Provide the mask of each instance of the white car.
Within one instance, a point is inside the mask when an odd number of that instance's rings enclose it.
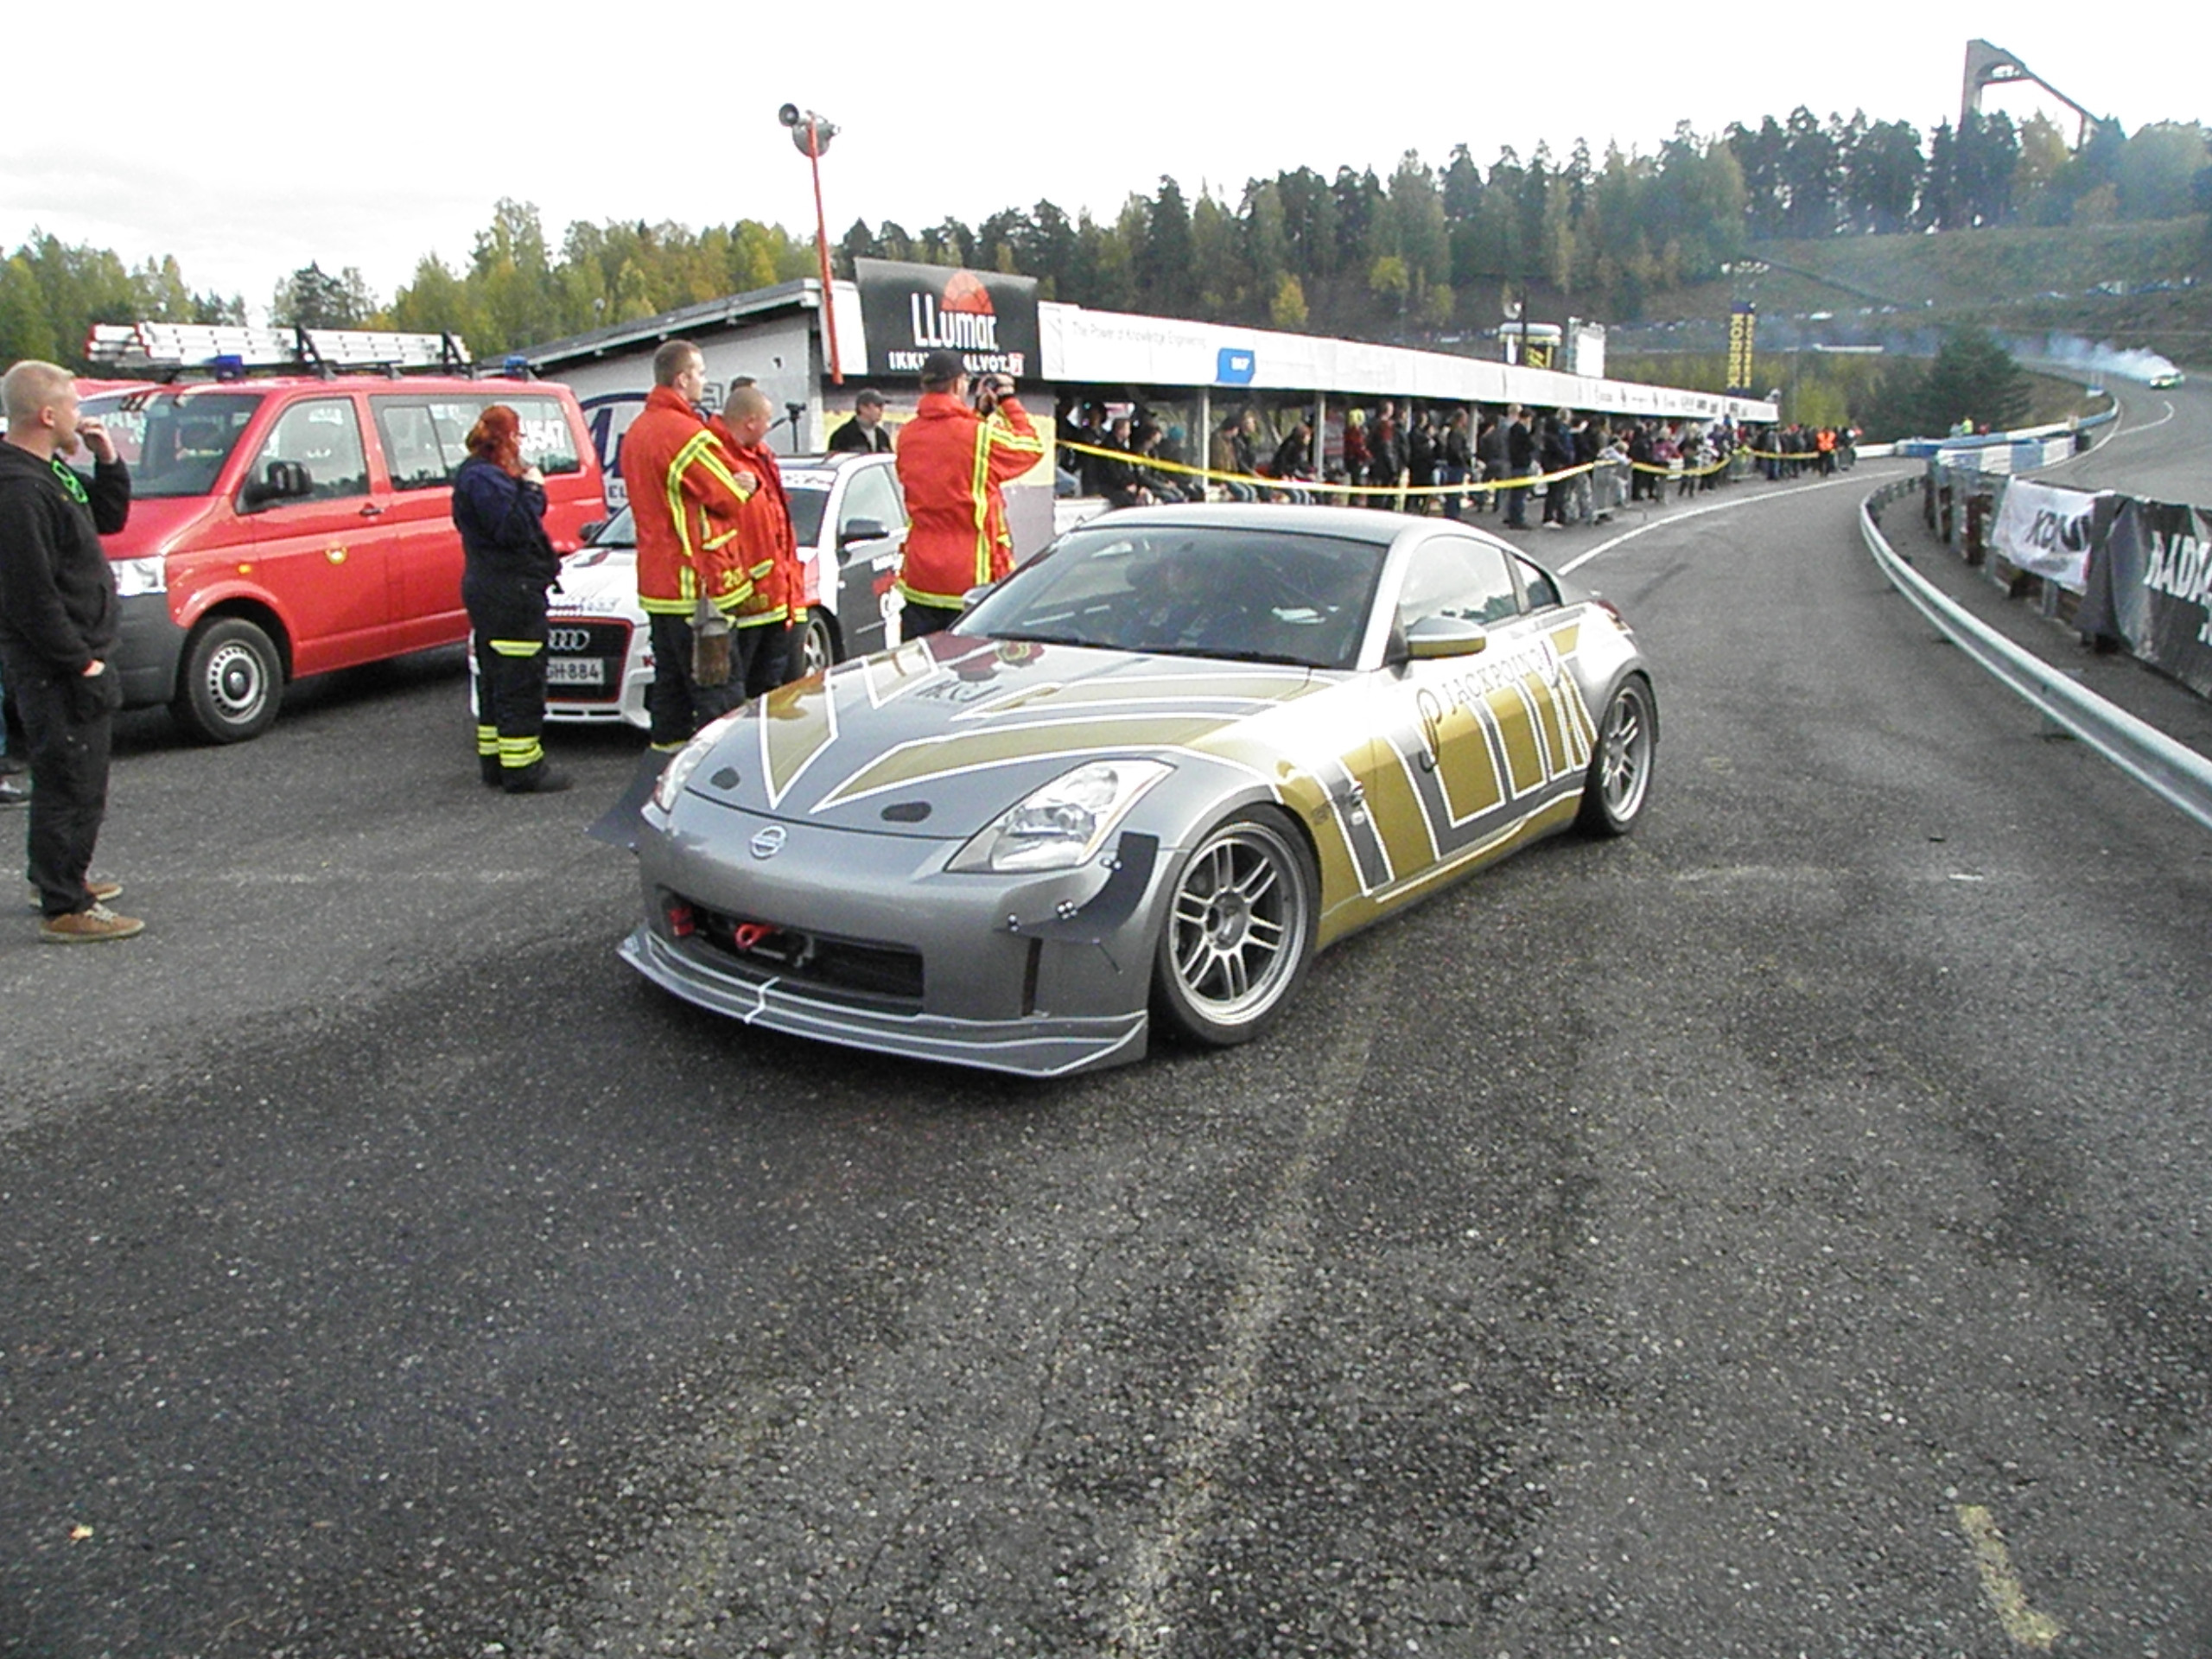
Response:
[[[779,463],[805,579],[809,611],[804,645],[806,672],[885,645],[887,621],[899,604],[893,586],[906,531],[906,518],[892,455],[853,454],[784,457]],[[563,563],[560,590],[550,595],[547,717],[553,721],[600,723],[620,721],[642,729],[650,726],[645,696],[654,671],[647,618],[637,601],[634,532],[626,506]]]
[[[2179,370],[2169,370],[2155,373],[2147,379],[2147,385],[2152,389],[2172,389],[2181,386],[2184,382],[2184,375]]]

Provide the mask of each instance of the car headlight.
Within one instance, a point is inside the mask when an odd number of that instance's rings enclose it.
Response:
[[[1045,785],[974,836],[946,867],[952,872],[1032,872],[1073,868],[1086,861],[1137,801],[1173,769],[1158,760],[1130,759],[1087,763]]]
[[[715,746],[742,711],[739,710],[719,717],[707,725],[667,762],[654,786],[652,798],[653,804],[664,816],[671,812],[690,775]]]
[[[130,597],[166,592],[165,556],[157,556],[111,561],[111,567],[118,597]]]

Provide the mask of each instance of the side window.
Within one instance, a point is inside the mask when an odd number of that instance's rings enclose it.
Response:
[[[1400,599],[1400,621],[1408,626],[1430,615],[1446,615],[1488,626],[1518,615],[1521,605],[1505,555],[1495,547],[1471,540],[1447,537],[1433,539],[1416,550],[1408,566]]]
[[[892,468],[868,465],[857,470],[849,484],[840,509],[839,530],[858,519],[874,520],[893,532],[906,523],[902,495],[896,486]]]
[[[1524,559],[1516,559],[1530,610],[1558,607],[1561,601],[1556,582],[1548,574]]]
[[[575,436],[563,404],[558,398],[539,395],[487,398],[486,402],[503,402],[514,409],[520,421],[522,454],[525,461],[536,464],[548,475],[580,472],[581,461]]]
[[[311,484],[309,499],[326,499],[367,493],[368,483],[365,451],[354,404],[347,398],[318,398],[296,403],[283,412],[264,444],[250,476],[264,478],[269,462],[280,461],[297,463],[306,469]]]
[[[444,451],[429,404],[372,395],[371,404],[394,487],[404,492],[447,484],[457,456],[450,462]]]

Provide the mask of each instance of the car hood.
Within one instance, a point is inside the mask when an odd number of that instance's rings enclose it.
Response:
[[[634,620],[642,615],[637,600],[635,548],[627,547],[588,547],[563,562],[558,589],[549,595],[549,614],[572,616],[627,616]]]
[[[753,813],[831,828],[936,839],[967,838],[1034,790],[1088,759],[1157,753],[1177,764],[1214,763],[1265,775],[1264,754],[1279,750],[1282,734],[1253,729],[1296,721],[1292,705],[1345,677],[1292,666],[1242,664],[1062,645],[973,639],[944,632],[842,665],[760,698],[729,720],[714,749],[690,772],[686,791]]]

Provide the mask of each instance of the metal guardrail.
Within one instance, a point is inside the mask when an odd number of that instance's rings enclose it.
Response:
[[[1862,502],[1859,517],[1863,540],[1886,576],[1937,629],[1992,675],[2053,722],[2207,830],[2212,830],[2212,761],[2087,689],[1981,623],[1934,587],[1890,545],[1878,527],[1878,509],[1922,487],[1922,480],[1909,478],[1884,486]]]

